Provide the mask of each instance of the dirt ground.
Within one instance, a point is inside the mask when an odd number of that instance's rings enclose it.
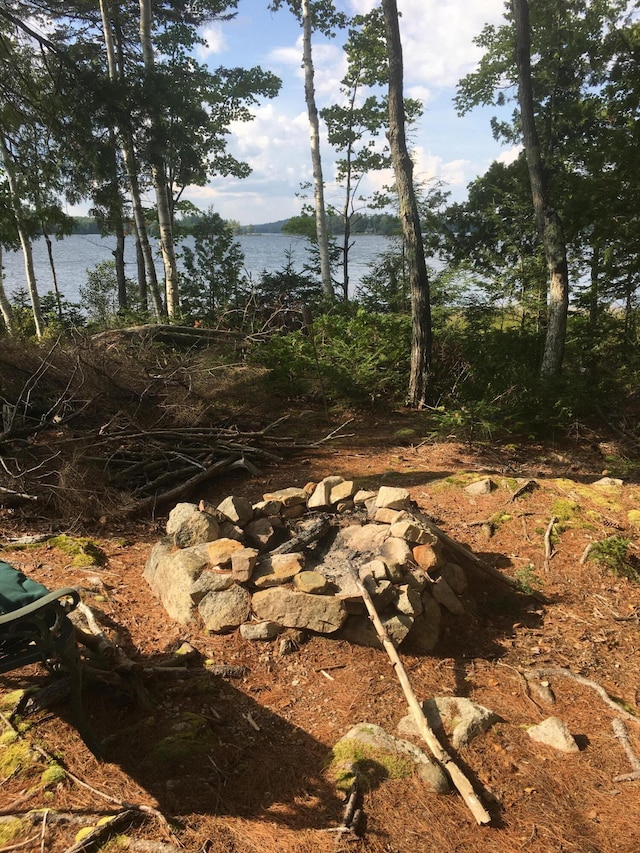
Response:
[[[455,755],[493,818],[490,826],[478,826],[459,794],[430,794],[416,777],[380,780],[364,797],[365,828],[360,839],[338,834],[345,804],[326,767],[332,745],[357,722],[377,723],[393,733],[408,707],[386,653],[314,635],[282,655],[279,643],[250,643],[235,634],[209,637],[197,624],[173,625],[141,577],[147,556],[163,530],[166,516],[113,529],[107,524],[95,538],[108,557],[105,566],[75,568],[64,552],[45,543],[23,551],[7,547],[16,536],[39,533],[36,520],[14,514],[1,517],[2,557],[48,587],[77,586],[108,634],[144,671],[144,693],[92,681],[85,685],[85,703],[93,727],[107,747],[107,761],[99,764],[76,734],[67,701],[21,718],[19,743],[33,743],[62,762],[68,774],[44,786],[40,779],[48,759],[36,751],[10,769],[0,761],[0,851],[140,850],[161,853],[181,848],[192,853],[320,853],[351,849],[363,853],[565,851],[580,853],[636,853],[640,848],[640,780],[613,781],[635,769],[611,726],[616,716],[638,716],[624,721],[633,751],[640,757],[640,585],[590,559],[581,560],[587,546],[615,534],[630,540],[631,554],[637,553],[638,530],[628,512],[640,509],[640,486],[631,482],[604,490],[589,486],[607,472],[607,451],[591,433],[544,445],[463,444],[457,441],[421,442],[407,432],[403,415],[352,423],[352,433],[269,469],[260,477],[233,476],[190,498],[217,501],[232,493],[259,500],[264,492],[339,474],[373,488],[384,484],[408,487],[414,500],[453,538],[539,596],[516,593],[470,565],[466,568],[478,615],[447,616],[439,645],[429,657],[401,654],[417,697],[466,696],[493,710],[502,720]],[[163,679],[149,671],[185,641],[217,664],[241,668],[239,675]],[[525,730],[552,715],[563,719],[581,749],[569,755],[532,741]],[[0,677],[1,729],[7,731],[11,690],[52,681],[47,671],[34,667]],[[204,748],[184,760],[152,752],[160,738],[195,724]],[[121,813],[120,839],[93,846],[76,843],[77,831]],[[528,689],[524,670],[561,670],[546,677],[557,700],[550,706]],[[491,476],[498,487],[489,496],[471,497],[463,487],[480,475]],[[545,559],[545,535],[552,517],[558,517],[551,558]],[[538,485],[512,501],[513,492],[529,477]],[[11,818],[25,819],[19,832],[6,834]],[[604,700],[608,696],[623,703],[618,711]]]

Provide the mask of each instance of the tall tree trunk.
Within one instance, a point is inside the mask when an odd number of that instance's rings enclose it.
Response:
[[[327,223],[324,196],[324,186],[321,161],[320,148],[319,117],[315,100],[314,77],[311,43],[312,24],[309,5],[309,0],[302,0],[301,6],[303,30],[303,63],[305,83],[305,98],[309,117],[311,150],[313,173],[316,227],[323,295],[327,301],[333,301],[334,295],[330,265]]]
[[[176,317],[179,312],[179,291],[178,276],[174,242],[171,211],[169,201],[165,166],[161,155],[156,154],[151,162],[153,181],[155,190],[161,249],[165,272],[165,290],[168,317]],[[155,62],[151,34],[152,17],[150,0],[139,0],[140,14],[140,36],[145,72],[148,78],[152,78],[155,70]],[[152,116],[152,127],[155,120]]]
[[[42,229],[43,235],[46,243],[48,258],[52,277],[52,281],[58,316],[60,323],[63,323],[62,299],[59,289],[55,264],[53,256],[52,243],[50,236],[43,224]]]
[[[128,179],[134,220],[136,232],[144,259],[146,276],[144,301],[141,298],[141,309],[146,305],[146,282],[150,285],[155,313],[159,318],[166,314],[158,284],[152,249],[150,245],[140,190],[137,165],[131,132],[129,128],[119,128],[119,133],[123,158]],[[114,81],[120,79],[121,75],[117,61],[109,11],[108,0],[100,0],[100,7],[110,80]]]
[[[4,289],[3,276],[3,253],[2,244],[0,241],[0,312],[3,318],[8,335],[14,335],[16,332],[15,320],[12,307]]]
[[[422,408],[426,403],[428,394],[432,344],[432,334],[429,284],[423,244],[420,217],[413,182],[413,164],[406,144],[404,101],[403,94],[403,60],[396,0],[382,0],[389,65],[389,125],[388,136],[399,202],[399,209],[410,284],[412,317],[411,371],[410,375],[408,401],[413,408]]]
[[[7,144],[4,132],[0,129],[0,151],[7,178],[12,209],[15,219],[24,260],[26,278],[32,306],[36,335],[40,339],[44,332],[44,326],[33,260],[32,244],[22,213],[22,206],[19,194],[18,184],[12,159]]]
[[[115,264],[118,295],[118,305],[120,309],[127,309],[129,306],[129,298],[126,283],[126,276],[124,256],[125,248],[125,233],[124,224],[120,215],[115,223],[116,239],[116,247],[113,252]]]
[[[556,210],[552,207],[540,150],[539,139],[535,123],[531,74],[529,8],[527,0],[513,0],[513,7],[516,36],[516,62],[518,70],[519,96],[523,139],[538,230],[543,243],[549,278],[549,300],[547,316],[547,330],[540,372],[541,378],[560,375],[564,355],[569,297],[568,270],[565,237],[561,220]]]

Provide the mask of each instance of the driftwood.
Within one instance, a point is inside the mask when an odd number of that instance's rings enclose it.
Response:
[[[409,706],[412,715],[418,727],[420,734],[427,744],[433,755],[446,771],[455,787],[461,795],[479,825],[485,825],[491,823],[491,817],[477,797],[469,780],[442,745],[428,723],[420,703],[411,685],[405,668],[380,618],[369,594],[356,572],[352,569],[352,575],[380,640],[391,661]]]
[[[640,760],[632,748],[623,719],[617,718],[612,721],[612,727],[615,735],[621,744],[632,767],[632,772],[628,774],[624,774],[614,777],[613,781],[615,782],[640,780]]]

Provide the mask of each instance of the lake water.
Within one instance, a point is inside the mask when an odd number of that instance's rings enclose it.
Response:
[[[88,269],[93,269],[99,262],[113,260],[115,238],[76,234],[53,242],[54,260],[59,289],[69,302],[79,302],[78,287],[86,283]],[[243,235],[236,238],[244,253],[246,271],[255,282],[263,271],[274,272],[284,267],[289,250],[296,270],[301,271],[304,263],[308,260],[308,244],[305,238],[280,234]],[[351,295],[376,258],[390,248],[393,241],[389,237],[370,235],[359,235],[353,238],[354,245],[350,252],[350,285]],[[6,251],[3,255],[4,285],[10,299],[16,291],[27,288],[22,252]],[[33,243],[34,261],[39,294],[43,295],[53,288],[45,241],[42,237]],[[137,280],[134,241],[129,239],[126,244],[125,259],[128,277]],[[161,276],[162,264],[159,257],[156,265]]]

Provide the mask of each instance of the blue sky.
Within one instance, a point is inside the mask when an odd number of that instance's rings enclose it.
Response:
[[[286,7],[276,13],[268,12],[266,0],[239,0],[236,19],[218,24],[207,30],[208,47],[202,50],[199,58],[211,66],[260,66],[278,75],[283,81],[280,96],[256,107],[254,122],[233,125],[228,148],[254,169],[248,180],[214,178],[206,188],[193,188],[185,195],[201,208],[212,206],[224,217],[248,224],[279,220],[299,213],[302,201],[297,196],[301,182],[312,180],[309,137],[301,63],[302,54],[300,26]],[[442,179],[457,200],[464,197],[466,185],[495,159],[512,159],[515,152],[502,147],[492,139],[489,120],[493,111],[479,109],[461,119],[456,115],[452,100],[458,79],[474,68],[481,54],[472,41],[486,23],[501,23],[505,0],[397,0],[401,18],[406,94],[422,99],[426,110],[413,136],[416,178],[424,180]],[[329,40],[317,35],[313,47],[318,107],[337,101],[344,64],[341,37]],[[321,146],[327,203],[340,204],[341,192],[334,180],[334,153],[323,138]],[[374,4],[374,0],[337,0],[336,7],[349,14],[367,12]],[[367,184],[366,192],[391,181],[390,175],[378,175]]]

